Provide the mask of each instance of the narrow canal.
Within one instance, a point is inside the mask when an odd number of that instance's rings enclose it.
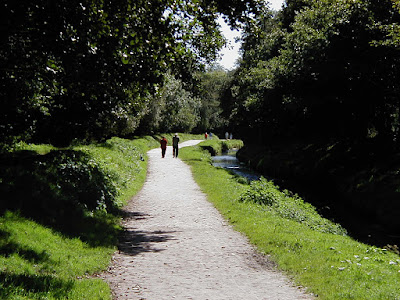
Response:
[[[223,168],[229,170],[238,175],[246,178],[251,181],[254,180],[258,180],[261,176],[261,175],[252,170],[238,160],[236,156],[237,150],[228,150],[230,151],[212,157],[213,166]]]

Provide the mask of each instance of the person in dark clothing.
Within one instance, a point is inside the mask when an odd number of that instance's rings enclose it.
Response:
[[[166,137],[165,139],[164,135],[160,141],[161,146],[162,158],[166,157],[165,156],[167,146],[167,142],[168,144]]]
[[[173,138],[173,157],[177,158],[178,157],[179,147],[178,148],[179,140],[180,140],[177,132]]]

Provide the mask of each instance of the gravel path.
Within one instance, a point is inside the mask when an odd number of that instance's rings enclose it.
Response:
[[[125,207],[127,216],[123,223],[126,231],[120,242],[119,251],[114,255],[112,264],[103,276],[112,288],[114,299],[147,299],[151,300],[178,299],[220,300],[253,299],[312,299],[309,295],[305,294],[301,289],[292,285],[281,273],[277,272],[272,263],[257,253],[242,235],[235,231],[231,227],[208,201],[193,179],[190,168],[179,159],[172,158],[172,149],[168,146],[166,158],[162,159],[160,149],[154,149],[148,152],[149,162],[148,176],[145,184],[137,196]],[[200,141],[190,141],[179,145],[183,147],[195,144]]]

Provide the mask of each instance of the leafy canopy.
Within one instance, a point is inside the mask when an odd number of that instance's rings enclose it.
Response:
[[[2,34],[0,38],[0,96],[3,115],[0,122],[0,136],[4,146],[12,143],[14,139],[31,138],[37,141],[49,141],[55,144],[67,144],[75,138],[84,139],[101,139],[114,134],[120,134],[122,128],[131,133],[136,129],[147,105],[147,95],[154,92],[155,86],[161,83],[167,70],[171,70],[187,81],[191,74],[203,64],[216,58],[218,50],[225,44],[216,21],[219,13],[225,14],[232,26],[251,17],[251,13],[257,10],[260,5],[259,0],[237,1],[197,0],[193,1],[173,0],[121,0],[23,1],[4,0],[1,5],[3,15],[0,24]]]

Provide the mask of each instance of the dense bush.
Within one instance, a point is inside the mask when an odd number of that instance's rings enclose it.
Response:
[[[23,215],[69,234],[75,234],[83,230],[79,227],[94,217],[96,213],[115,210],[118,206],[114,202],[117,192],[112,173],[107,172],[86,152],[70,150],[54,150],[44,155],[40,155],[32,151],[25,151],[16,152],[2,156],[1,160],[0,181],[1,179],[0,191],[2,195],[2,200],[0,206],[0,212],[7,210],[18,211]],[[93,226],[93,219],[90,224]]]
[[[312,205],[303,201],[299,196],[286,190],[280,191],[278,186],[274,185],[272,181],[269,181],[262,177],[260,180],[251,182],[248,190],[243,193],[239,201],[244,202],[252,202],[262,205],[264,209],[277,214],[281,217],[305,224],[315,230],[322,232],[332,233],[340,235],[347,235],[346,230],[339,225],[332,222],[320,216]]]

